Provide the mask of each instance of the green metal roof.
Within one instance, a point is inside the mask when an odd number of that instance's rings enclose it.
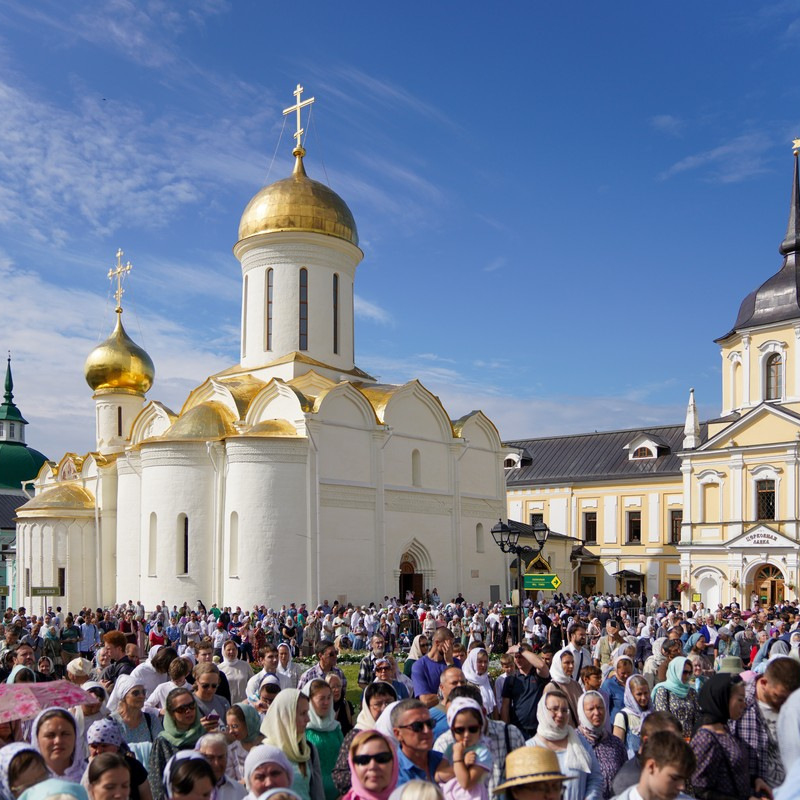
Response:
[[[31,480],[35,478],[44,463],[48,460],[45,455],[21,442],[0,442],[0,488],[6,488],[19,490],[23,481]]]
[[[23,424],[27,424],[27,422],[22,416],[19,410],[13,401],[13,382],[10,364],[10,355],[8,356],[7,366],[4,387],[5,391],[3,403],[0,406],[0,420],[6,420]]]

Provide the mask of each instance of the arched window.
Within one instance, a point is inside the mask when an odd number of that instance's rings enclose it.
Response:
[[[339,274],[333,274],[333,293],[332,300],[333,322],[333,353],[338,355],[339,349]]]
[[[633,459],[641,459],[654,458],[654,455],[650,448],[644,446],[636,448],[632,456]]]
[[[12,440],[15,436],[15,423],[11,422],[9,426],[10,428],[9,435]]]
[[[230,514],[229,533],[229,577],[238,577],[239,550],[238,513],[234,511]]]
[[[307,269],[301,268],[299,276],[299,350],[304,351],[308,349],[308,274]]]
[[[504,468],[507,469],[512,469],[516,467],[516,462],[514,458],[507,458],[504,462]]]
[[[149,520],[149,533],[148,556],[148,576],[156,576],[157,572],[157,516],[155,512],[151,512]]]
[[[242,323],[242,358],[246,357],[247,325],[248,290],[249,286],[249,276],[245,274],[243,285]]]
[[[189,572],[189,522],[187,514],[181,514],[178,516],[177,535],[177,545],[176,549],[177,555],[177,574],[186,576]]]
[[[274,279],[274,272],[272,268],[267,271],[265,282],[265,325],[264,336],[265,340],[264,345],[266,351],[272,350],[273,316],[273,301]]]
[[[411,453],[412,469],[412,486],[418,487],[422,487],[421,468],[421,456],[419,450],[415,449]]]
[[[778,353],[773,353],[767,359],[765,363],[765,400],[778,400],[781,398],[782,378],[782,356]]]
[[[476,553],[484,553],[485,551],[484,528],[483,523],[478,523],[476,526]]]

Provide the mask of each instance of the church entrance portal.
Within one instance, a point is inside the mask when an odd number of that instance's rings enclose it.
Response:
[[[421,600],[423,596],[423,575],[417,572],[414,562],[405,557],[400,566],[399,591],[398,596],[401,602],[405,601],[408,591],[412,592],[415,600]]]
[[[764,565],[755,572],[753,583],[753,590],[757,596],[760,604],[770,606],[783,602],[785,595],[785,587],[783,575],[779,569],[771,565]]]

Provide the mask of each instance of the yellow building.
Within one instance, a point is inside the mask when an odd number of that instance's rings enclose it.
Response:
[[[800,182],[796,149],[788,231],[779,249],[785,260],[780,270],[744,299],[732,330],[717,340],[722,358],[722,416],[699,424],[692,391],[684,424],[653,428],[509,441],[513,453],[506,458],[507,512],[510,519],[533,521],[537,515],[554,531],[579,538],[585,546],[573,556],[569,578],[562,588],[569,591],[641,592],[688,601],[701,600],[710,607],[736,599],[749,605],[754,598],[770,603],[795,599],[800,563],[800,264]],[[580,561],[588,553],[599,560]]]

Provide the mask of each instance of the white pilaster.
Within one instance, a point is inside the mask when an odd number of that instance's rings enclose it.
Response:
[[[660,496],[658,492],[653,492],[648,494],[648,541],[655,543],[660,542],[660,536],[661,520],[660,516],[661,512]]]

